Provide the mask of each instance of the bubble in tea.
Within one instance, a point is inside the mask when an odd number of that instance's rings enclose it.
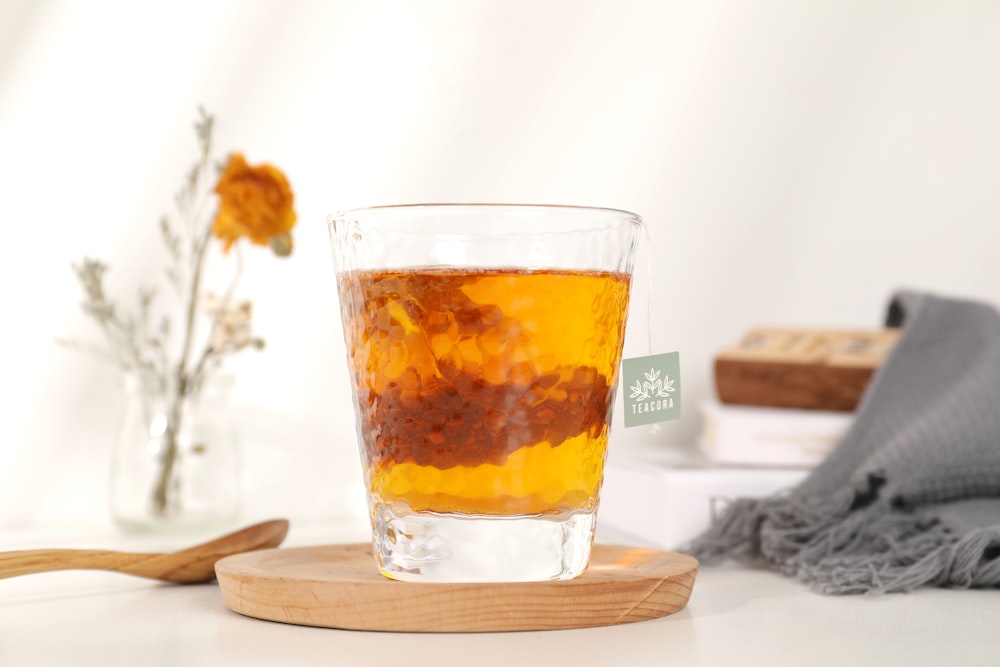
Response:
[[[605,271],[425,268],[408,270],[349,271],[337,275],[358,412],[358,427],[368,490],[378,504],[393,508],[394,514],[426,512],[451,515],[510,516],[568,515],[595,511],[601,481],[628,304],[630,274]]]

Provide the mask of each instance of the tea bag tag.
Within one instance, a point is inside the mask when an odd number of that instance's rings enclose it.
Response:
[[[640,221],[647,249],[647,264],[646,269],[647,291],[646,310],[648,355],[625,359],[622,363],[622,379],[625,385],[624,397],[625,428],[650,424],[649,434],[655,435],[662,430],[658,423],[679,418],[681,410],[680,373],[679,351],[653,355],[652,287],[652,252],[649,229],[645,222]]]
[[[655,424],[679,418],[681,409],[680,375],[679,352],[674,352],[623,359],[622,365],[622,380],[624,384],[624,423],[626,428],[635,426]]]

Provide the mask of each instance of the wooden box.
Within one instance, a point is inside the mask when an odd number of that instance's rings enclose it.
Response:
[[[839,330],[756,328],[748,331],[738,343],[721,351],[715,358],[714,372],[717,395],[720,402],[725,404],[842,411],[854,411],[872,376],[885,360],[900,335],[898,329],[870,330]]]

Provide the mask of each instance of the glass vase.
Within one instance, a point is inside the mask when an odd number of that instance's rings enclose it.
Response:
[[[224,528],[236,522],[240,504],[240,476],[237,438],[229,410],[228,395],[232,382],[228,375],[209,378],[195,391],[179,398],[174,383],[130,375],[125,377],[125,406],[113,448],[110,482],[110,511],[114,521],[124,532],[185,532]]]

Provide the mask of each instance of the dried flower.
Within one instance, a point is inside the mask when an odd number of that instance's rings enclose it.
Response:
[[[280,256],[287,256],[292,251],[291,231],[296,223],[292,192],[284,174],[273,165],[249,166],[241,152],[232,154],[213,187],[206,184],[211,158],[212,118],[202,111],[195,127],[201,153],[175,198],[182,224],[177,225],[166,215],[159,222],[160,234],[170,259],[166,271],[167,279],[182,301],[180,355],[171,360],[169,339],[175,330],[169,313],[156,320],[154,310],[157,291],[140,287],[138,307],[134,314],[122,309],[109,299],[103,285],[108,266],[92,258],[72,267],[85,293],[84,312],[93,318],[104,334],[112,354],[103,353],[126,371],[138,374],[142,386],[172,392],[170,413],[165,416],[164,450],[158,461],[158,482],[150,497],[154,515],[165,515],[171,505],[170,494],[178,492],[174,472],[178,452],[177,435],[183,418],[185,399],[197,393],[210,369],[218,367],[225,356],[249,347],[261,349],[265,342],[251,332],[251,301],[233,297],[242,271],[242,255],[237,251],[235,275],[222,297],[201,294],[204,265],[213,237],[220,240],[226,253],[244,237],[256,245],[268,245]],[[197,352],[195,321],[201,313],[209,317],[210,330]],[[218,212],[210,222],[200,218],[205,197],[218,194]],[[69,342],[73,347],[95,352],[95,346]]]
[[[252,336],[251,321],[252,303],[248,300],[221,299],[210,292],[205,298],[203,308],[213,319],[214,326],[209,339],[209,344],[214,353],[236,352],[250,345],[260,350],[264,345],[264,340]]]
[[[293,194],[283,173],[269,164],[251,167],[241,153],[232,153],[215,190],[220,197],[220,207],[212,227],[212,233],[224,242],[226,252],[238,238],[245,237],[260,245],[272,245],[272,239],[280,238],[279,247],[286,250],[275,253],[282,257],[291,252],[291,238],[289,233],[296,223],[296,215],[293,209]]]

